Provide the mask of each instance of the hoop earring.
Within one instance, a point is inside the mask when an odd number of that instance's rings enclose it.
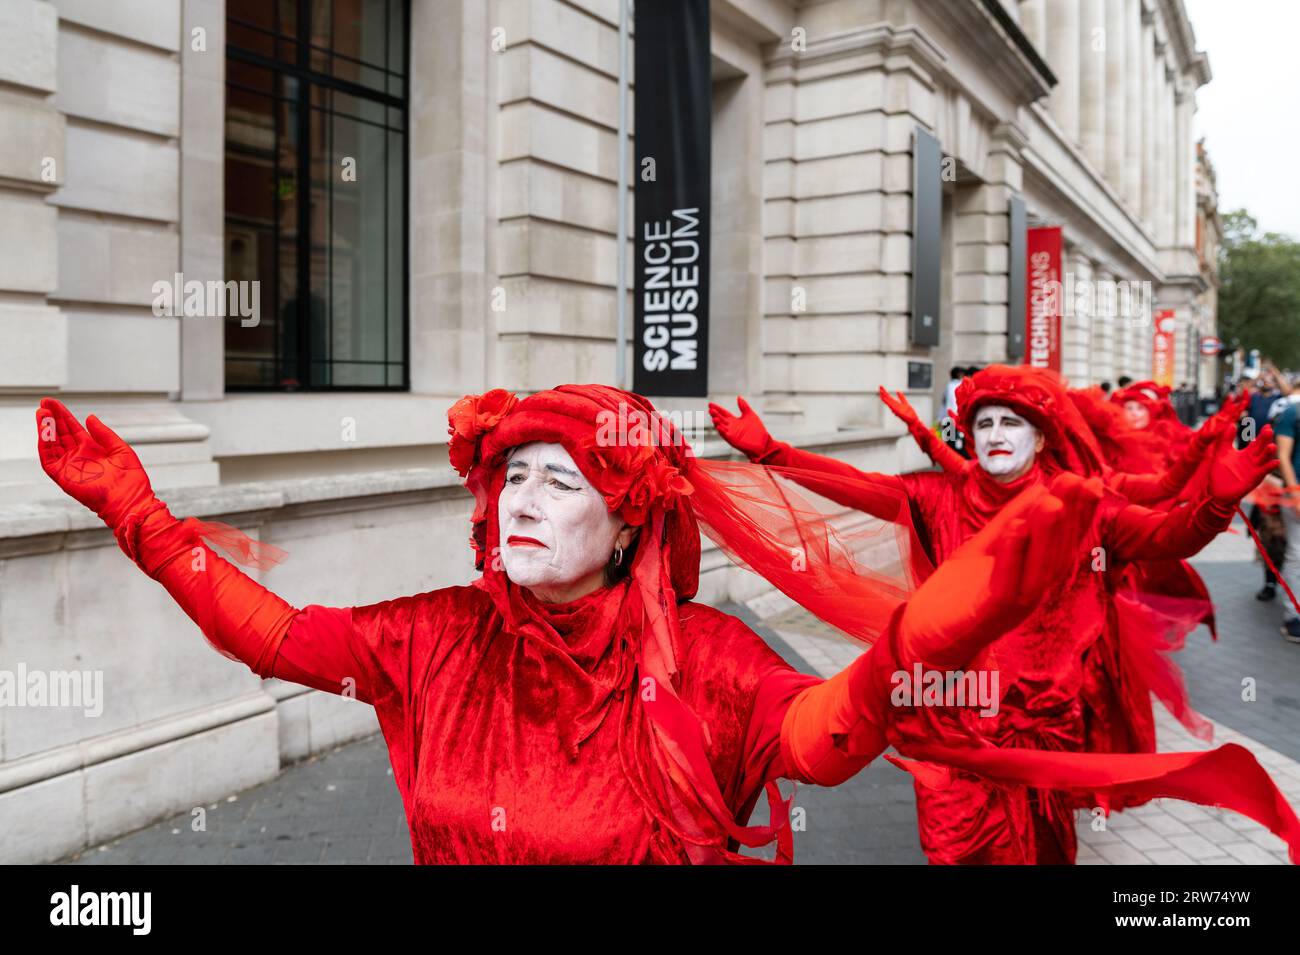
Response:
[[[614,566],[620,566],[622,562],[624,552],[622,547],[616,545],[614,552]]]

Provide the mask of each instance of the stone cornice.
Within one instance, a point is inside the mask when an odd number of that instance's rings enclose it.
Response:
[[[926,8],[936,21],[946,24],[957,33],[960,41],[969,48],[977,52],[984,65],[1010,90],[1022,105],[1027,105],[1047,95],[1057,80],[1048,67],[1045,74],[1039,64],[1046,68],[1046,63],[1035,64],[982,0],[917,0],[918,5]]]
[[[921,30],[913,26],[895,27],[886,22],[878,22],[861,28],[842,32],[823,37],[807,37],[804,50],[798,51],[792,49],[792,38],[782,40],[766,58],[767,67],[817,65],[866,53],[876,53],[882,56],[902,54],[911,58],[924,70],[932,75],[945,72],[947,58],[940,48]]]
[[[1012,121],[999,123],[992,129],[990,152],[1001,150],[1010,152],[1014,155],[1018,155],[1029,143],[1028,132],[1018,123]]]
[[[1159,0],[1160,10],[1169,42],[1174,48],[1177,62],[1181,70],[1190,68],[1197,54],[1190,22],[1187,17],[1183,0]]]

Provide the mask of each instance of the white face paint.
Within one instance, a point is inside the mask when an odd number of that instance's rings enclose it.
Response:
[[[497,504],[502,563],[510,580],[533,591],[535,595],[546,602],[563,602],[576,599],[603,585],[603,571],[611,557],[623,520],[609,510],[602,496],[583,475],[565,448],[559,443],[530,442],[513,449],[508,460],[505,481]]]
[[[976,411],[973,422],[974,442],[977,459],[984,470],[996,479],[1004,482],[1020,477],[1032,467],[1040,444],[1040,433],[1036,427],[1008,407],[999,405],[983,405]]]
[[[1134,400],[1127,400],[1124,406],[1126,418],[1131,428],[1138,430],[1146,429],[1150,422],[1150,414],[1147,408],[1141,402]]]

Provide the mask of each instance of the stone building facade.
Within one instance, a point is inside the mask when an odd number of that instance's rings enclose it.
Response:
[[[162,590],[123,560],[106,528],[59,496],[36,464],[32,409],[41,395],[59,395],[80,417],[93,411],[132,443],[173,512],[223,519],[285,547],[292,557],[261,579],[292,603],[360,604],[469,580],[468,499],[446,461],[445,410],[459,395],[501,386],[524,393],[568,381],[613,381],[616,362],[618,0],[114,0],[4,0],[0,5],[0,670],[102,672],[103,709],[0,707],[0,861],[51,859],[273,776],[282,764],[375,728],[370,708],[256,677],[212,653]],[[1146,304],[1175,310],[1183,344],[1212,331],[1214,271],[1204,222],[1214,223],[1212,175],[1198,174],[1191,125],[1196,90],[1210,75],[1179,0],[713,0],[713,90],[711,388],[719,401],[745,394],[781,437],[874,469],[894,471],[923,463],[875,396],[877,385],[906,390],[923,414],[934,413],[950,365],[1004,361],[1007,351],[1011,198],[1023,198],[1029,224],[1063,225],[1067,270],[1078,282],[1126,282],[1150,291]],[[954,173],[944,186],[940,344],[918,349],[909,341],[912,143],[918,127],[937,137]],[[1066,318],[1064,371],[1078,383],[1150,376],[1150,310],[1119,317],[1082,307]],[[245,329],[237,314],[159,309],[159,287],[258,280],[262,324]],[[762,586],[706,547],[703,599],[745,598]],[[933,366],[932,384],[909,387],[909,362]],[[693,441],[706,456],[728,451],[703,431]],[[702,412],[702,398],[663,400],[665,408]]]

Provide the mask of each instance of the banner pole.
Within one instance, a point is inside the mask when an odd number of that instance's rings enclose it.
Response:
[[[626,203],[628,186],[626,154],[627,134],[628,38],[628,8],[633,0],[619,0],[619,67],[618,90],[617,206],[617,280],[616,285],[617,307],[616,364],[616,385],[626,390],[629,386],[626,364],[627,342],[627,224]]]

